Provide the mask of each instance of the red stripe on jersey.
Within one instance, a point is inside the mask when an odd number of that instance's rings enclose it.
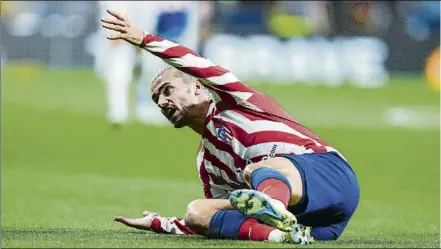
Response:
[[[316,146],[312,148],[314,151],[315,152],[327,152],[327,149],[323,146]]]
[[[237,103],[234,97],[231,95],[227,93],[216,88],[218,86],[210,85],[204,85],[210,90],[216,92],[219,96],[221,100],[220,102],[216,103],[216,106],[217,112],[224,110],[232,109],[233,108],[237,106]]]
[[[269,155],[259,155],[257,156],[256,156],[252,158],[251,158],[248,160],[254,163],[262,161],[263,158]],[[277,154],[274,155],[277,156]]]
[[[162,228],[160,219],[158,218],[154,218],[152,221],[151,226],[151,228],[154,232],[159,233],[166,233],[166,231]]]
[[[143,39],[142,43],[140,45],[141,48],[144,48],[148,43],[153,42],[160,42],[164,40],[165,40],[165,39],[159,36],[156,36],[151,34],[147,34]]]
[[[330,145],[322,140],[315,134],[302,125],[294,121],[287,120],[276,116],[268,116],[264,114],[248,109],[247,110],[239,109],[235,109],[231,111],[233,111],[245,117],[250,120],[254,121],[259,120],[263,120],[277,122],[282,123],[288,126],[294,130],[309,138],[314,140],[324,146],[330,146]],[[297,144],[300,145],[305,145],[303,144]],[[260,109],[259,105],[255,104],[259,107]]]
[[[241,185],[236,183],[230,183],[225,180],[222,176],[218,176],[212,173],[208,173],[213,183],[217,185],[227,185],[233,188],[233,189],[237,189],[240,188]]]
[[[217,167],[225,172],[231,180],[236,181],[238,181],[234,171],[225,164],[221,162],[218,158],[207,151],[204,155],[204,158],[212,163],[213,166]]]
[[[206,170],[204,161],[202,161],[200,167],[199,172],[200,178],[202,181],[204,189],[204,193],[206,198],[209,199],[213,198],[213,196],[210,189],[210,182],[207,170]]]
[[[212,66],[203,68],[193,67],[179,67],[179,71],[180,70],[186,73],[194,76],[200,78],[207,78],[221,76],[229,72],[229,71],[219,66]]]
[[[236,92],[234,91],[241,92],[247,92],[254,93],[254,90],[249,87],[243,83],[239,81],[235,81],[237,82],[232,82],[220,85],[215,85],[215,88],[219,89],[217,90],[225,91]]]
[[[272,117],[277,117],[295,122],[296,121],[294,117],[293,117],[285,110],[270,96],[261,92],[254,90],[254,94],[247,100],[254,105],[255,105],[266,112],[264,116],[259,115],[255,115],[259,113],[253,113],[251,114],[255,117],[252,118],[259,118],[261,117],[265,119],[268,119]],[[254,119],[249,118],[252,120]]]
[[[317,146],[311,139],[302,138],[296,135],[284,132],[276,131],[265,131],[257,132],[250,134],[246,133],[241,127],[226,121],[224,122],[228,124],[236,139],[240,141],[245,147],[249,147],[255,145],[263,143],[272,142],[288,143],[296,145],[303,146],[308,149]]]
[[[217,139],[217,137],[213,136],[210,131],[207,130],[204,135],[205,138],[212,144],[213,144],[216,149],[224,151],[229,154],[233,157],[234,163],[235,168],[243,168],[247,165],[245,165],[245,161],[238,155],[233,151],[231,145],[225,143]]]
[[[187,48],[180,45],[178,46],[172,47],[167,49],[163,52],[153,52],[151,53],[163,59],[177,58],[182,57],[188,54],[190,54],[194,55],[198,57],[202,57],[200,55],[193,51]]]

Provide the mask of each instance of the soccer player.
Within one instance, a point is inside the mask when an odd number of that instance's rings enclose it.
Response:
[[[117,216],[114,220],[139,229],[150,229],[157,232],[180,234],[197,234],[212,238],[251,240],[308,244],[314,240],[335,240],[340,236],[355,211],[359,201],[359,187],[355,174],[345,158],[337,150],[299,123],[268,96],[248,86],[235,77],[232,73],[185,47],[160,37],[141,30],[124,17],[118,13],[108,10],[114,19],[102,18],[102,27],[116,32],[108,35],[109,40],[124,40],[159,57],[172,66],[161,71],[152,83],[152,98],[175,128],[189,127],[201,136],[197,160],[197,165],[204,188],[206,199],[191,201],[183,219],[163,217],[146,211],[143,218],[133,219]]]

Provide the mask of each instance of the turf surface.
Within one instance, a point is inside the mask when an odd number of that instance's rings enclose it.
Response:
[[[1,185],[1,247],[258,247],[294,247],[287,245],[241,241],[209,240],[196,236],[173,236],[133,230],[111,221],[115,214],[138,218],[145,209],[169,216],[182,216],[190,200],[204,197],[196,169],[195,160],[199,137],[188,129],[156,128],[132,122],[118,130],[111,130],[104,117],[105,101],[101,83],[90,70],[54,71],[29,70],[22,67],[10,67],[2,70]],[[311,87],[300,85],[256,86],[271,95],[317,134],[337,147],[349,160],[357,174],[361,185],[361,200],[357,211],[340,239],[336,242],[316,243],[314,247],[440,247],[440,169],[439,94],[430,90],[419,77],[407,78],[394,78],[385,89],[368,89]]]

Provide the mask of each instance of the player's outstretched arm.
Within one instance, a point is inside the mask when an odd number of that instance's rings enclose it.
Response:
[[[128,20],[127,18],[116,12],[108,10],[108,13],[116,18],[113,19],[101,19],[103,28],[119,32],[110,34],[107,38],[111,40],[123,39],[132,44],[138,46],[155,55],[161,58],[167,63],[182,71],[199,79],[204,84],[219,90],[233,94],[235,92],[252,92],[252,90],[242,82],[235,77],[231,72],[217,65],[188,48],[158,36],[143,31]],[[245,96],[240,94],[235,97]]]
[[[127,218],[122,216],[118,216],[114,217],[114,221],[122,223],[130,227],[143,230],[148,230],[153,231],[157,233],[171,234],[180,235],[194,235],[195,233],[188,228],[185,224],[183,219],[181,219],[174,217],[162,217],[155,213],[148,212],[144,210],[142,218]]]

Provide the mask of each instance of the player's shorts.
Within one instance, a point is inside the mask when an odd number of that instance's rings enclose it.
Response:
[[[300,173],[303,185],[303,195],[298,204],[289,207],[289,211],[296,215],[298,222],[303,225],[313,227],[312,234],[318,239],[335,239],[342,233],[348,222],[358,205],[360,194],[358,182],[354,172],[348,163],[344,160],[335,152],[327,152],[325,153],[316,153],[297,155],[284,155],[284,157],[290,160],[296,167]]]

